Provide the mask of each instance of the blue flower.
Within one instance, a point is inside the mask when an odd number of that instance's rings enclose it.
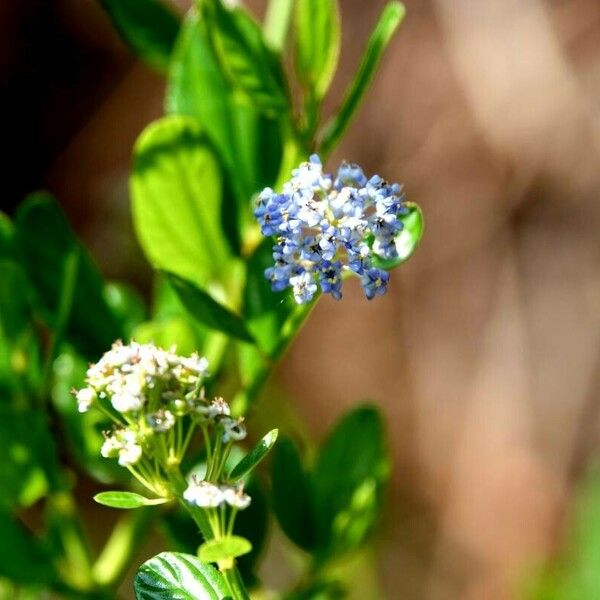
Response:
[[[318,155],[312,155],[309,160],[293,170],[291,179],[283,185],[283,192],[278,194],[268,187],[258,196],[254,213],[264,235],[275,236],[277,242],[273,249],[274,265],[264,272],[275,292],[291,287],[296,302],[301,304],[311,301],[320,286],[322,292],[340,300],[344,272],[360,277],[366,295],[369,300],[386,292],[390,275],[384,270],[374,267],[374,259],[392,259],[397,256],[396,239],[403,226],[399,218],[407,212],[402,187],[398,184],[389,184],[376,174],[368,180],[361,167],[352,163],[341,163],[335,178],[324,172]]]
[[[387,289],[389,278],[389,273],[381,269],[375,268],[370,268],[366,270],[361,278],[361,283],[366,297],[370,300],[377,296],[384,295]]]

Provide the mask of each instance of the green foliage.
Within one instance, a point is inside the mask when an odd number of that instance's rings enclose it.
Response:
[[[288,438],[281,438],[274,452],[272,468],[272,495],[273,509],[281,527],[285,533],[296,545],[307,551],[312,551],[315,547],[317,534],[316,525],[316,518],[309,478],[303,467],[300,455],[294,443]]]
[[[124,41],[134,50],[134,52],[152,67],[160,71],[165,71],[169,63],[171,53],[180,25],[180,18],[161,0],[99,0]]]
[[[302,83],[309,88],[311,94],[317,100],[321,100],[325,95],[335,72],[339,55],[341,36],[341,31],[339,11],[337,0],[297,0],[296,5],[296,15],[295,24],[296,28],[295,43],[297,72]]]
[[[527,600],[585,600],[600,597],[600,571],[598,564],[600,553],[600,472],[596,466],[588,475],[580,488],[574,510],[563,554],[551,562],[530,581],[526,595]]]
[[[253,339],[244,322],[240,317],[216,301],[208,294],[200,289],[191,282],[172,274],[168,274],[168,279],[183,304],[191,316],[204,325],[214,330],[220,331],[240,340],[252,343]]]
[[[0,406],[0,444],[3,449],[3,459],[0,471],[0,511],[17,506],[25,507],[33,504],[48,493],[50,489],[59,487],[59,468],[54,441],[44,414],[33,410]]]
[[[195,556],[179,553],[163,552],[143,564],[137,572],[134,584],[136,600],[196,600],[200,598],[208,600],[222,600],[229,595],[227,587],[220,572],[209,564],[200,562]]]
[[[26,529],[14,516],[4,509],[0,509],[0,566],[0,577],[5,577],[19,583],[30,584],[52,584],[58,577],[52,562],[52,555],[49,547],[30,533]]]
[[[46,194],[36,194],[29,197],[19,208],[15,217],[16,233],[16,244],[20,259],[35,293],[36,305],[40,315],[51,328],[58,331],[85,357],[95,359],[111,345],[114,340],[123,337],[123,332],[118,320],[111,310],[104,296],[104,285],[100,273],[87,252],[74,235],[63,213],[54,199]]]
[[[366,49],[363,55],[359,69],[346,93],[344,100],[338,112],[328,125],[324,134],[322,144],[322,153],[327,157],[344,134],[350,122],[370,85],[386,49],[391,40],[394,33],[404,18],[405,12],[404,4],[394,1],[387,4],[375,28],[368,41]]]
[[[198,551],[200,560],[204,562],[218,562],[230,560],[249,553],[252,549],[251,543],[246,539],[240,536],[230,536],[215,540],[217,539],[210,540],[201,545]]]
[[[98,503],[105,506],[121,509],[132,509],[163,504],[170,500],[167,498],[148,498],[136,493],[125,491],[107,491],[99,493],[94,496],[94,500]]]
[[[278,437],[278,429],[273,429],[267,433],[251,451],[234,467],[229,476],[229,480],[236,481],[246,476],[263,460],[273,447]]]
[[[351,411],[338,423],[321,448],[312,472],[307,473],[304,469],[297,449],[291,440],[285,438],[281,440],[274,454],[272,473],[273,495],[273,508],[283,530],[294,543],[313,554],[320,561],[354,550],[362,544],[372,527],[381,508],[383,487],[389,475],[389,461],[381,417],[375,408],[366,406]]]
[[[280,111],[287,111],[289,107],[284,73],[278,58],[266,45],[260,27],[245,10],[237,8],[230,10],[224,7],[220,0],[205,0],[201,5],[203,9],[202,15],[206,21],[210,37],[217,57],[222,70],[236,88],[245,93],[258,109],[269,114],[276,114]]]
[[[219,277],[231,252],[221,230],[222,188],[221,171],[207,137],[194,119],[184,117],[170,116],[151,124],[141,135],[135,146],[131,190],[134,225],[140,242],[149,260],[156,268],[175,273],[200,285]]]
[[[312,475],[315,511],[318,525],[319,552],[326,555],[351,551],[362,543],[374,522],[381,507],[381,492],[389,474],[389,463],[382,419],[376,408],[365,406],[353,410],[344,416],[327,438],[319,453]]]

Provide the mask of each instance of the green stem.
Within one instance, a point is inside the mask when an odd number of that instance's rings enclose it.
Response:
[[[116,525],[94,565],[92,571],[95,582],[102,587],[113,587],[118,584],[129,565],[142,540],[147,534],[156,512],[153,508],[139,508],[123,517]]]
[[[221,570],[221,572],[229,588],[233,600],[249,600],[249,596],[247,592],[239,571],[235,565],[233,567]]]

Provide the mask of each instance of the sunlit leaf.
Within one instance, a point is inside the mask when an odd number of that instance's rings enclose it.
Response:
[[[216,562],[230,560],[249,553],[252,549],[251,543],[245,538],[238,536],[230,536],[222,538],[210,540],[201,545],[199,549],[199,557],[202,562]]]
[[[94,496],[94,500],[98,503],[109,507],[121,509],[133,509],[147,506],[151,506],[163,504],[169,501],[169,498],[148,498],[136,493],[125,491],[107,491],[98,493]]]
[[[135,577],[134,584],[136,600],[223,600],[229,595],[228,588],[220,572],[210,564],[204,563],[194,556],[180,553],[163,552],[142,564]]]

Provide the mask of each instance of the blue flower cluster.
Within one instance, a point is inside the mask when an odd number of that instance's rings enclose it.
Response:
[[[322,163],[317,155],[312,155],[308,161],[292,172],[292,178],[284,185],[282,193],[278,194],[270,188],[264,189],[258,197],[254,213],[265,236],[276,236],[277,241],[273,249],[274,266],[267,268],[264,275],[271,282],[273,291],[281,291],[291,286],[297,304],[310,302],[319,287],[337,300],[342,296],[342,272],[348,272],[359,276],[366,298],[371,299],[386,292],[390,273],[373,265],[373,258],[392,259],[397,257],[395,240],[403,225],[399,217],[406,214],[405,197],[399,184],[389,184],[377,175],[368,179],[357,164],[342,163],[335,178],[323,172]]]

